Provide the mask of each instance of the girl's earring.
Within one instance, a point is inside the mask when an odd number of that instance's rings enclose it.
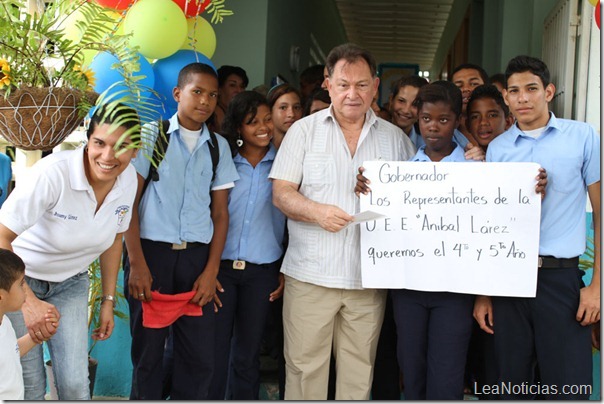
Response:
[[[242,141],[241,136],[242,135],[238,134],[239,136],[237,140],[236,139],[236,143],[238,147],[242,147],[243,143],[243,139]]]

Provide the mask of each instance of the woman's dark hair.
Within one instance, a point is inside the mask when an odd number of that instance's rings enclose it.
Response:
[[[310,112],[313,101],[318,100],[323,102],[327,104],[331,104],[331,99],[327,90],[323,89],[317,89],[310,95],[306,102],[304,109],[304,116],[310,115]]]
[[[221,127],[221,134],[228,140],[234,155],[238,148],[236,142],[239,137],[239,130],[245,122],[247,116],[251,114],[252,119],[256,115],[259,107],[264,105],[270,108],[268,103],[265,97],[256,91],[245,91],[236,95],[229,104]]]
[[[219,87],[222,87],[225,83],[227,79],[230,75],[236,75],[241,78],[241,79],[245,88],[249,85],[249,80],[245,70],[238,66],[223,65],[217,70],[218,76]]]
[[[115,124],[126,129],[132,139],[137,141],[140,137],[140,121],[139,116],[136,110],[122,103],[116,102],[111,102],[97,107],[92,116],[87,131],[87,139],[90,139],[90,137],[95,130],[97,126],[104,124]]]
[[[461,92],[457,86],[451,82],[440,80],[421,87],[416,98],[413,103],[413,106],[417,107],[419,111],[425,103],[435,103],[442,102],[449,105],[458,118],[462,112],[462,96]]]
[[[0,248],[0,289],[7,291],[9,291],[15,282],[25,271],[25,265],[21,258],[11,251],[6,249]]]
[[[283,95],[292,92],[296,94],[301,101],[302,97],[298,89],[297,89],[288,83],[282,83],[284,84],[277,85],[273,87],[268,91],[267,95],[267,99],[270,110],[279,98]]]
[[[500,106],[506,117],[509,116],[509,108],[505,103],[502,95],[497,88],[493,85],[480,85],[474,89],[468,101],[466,110],[469,115],[471,108],[471,106],[476,100],[488,98],[492,99]]]

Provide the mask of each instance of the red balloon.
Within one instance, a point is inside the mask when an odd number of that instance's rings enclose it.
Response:
[[[187,18],[194,17],[200,15],[207,7],[210,4],[211,0],[173,0],[183,11]]]
[[[601,25],[601,3],[599,0],[595,8],[595,19],[598,29],[600,29]]]
[[[127,9],[130,5],[134,3],[136,0],[96,0],[97,3],[103,7],[110,8],[116,10],[123,10]]]

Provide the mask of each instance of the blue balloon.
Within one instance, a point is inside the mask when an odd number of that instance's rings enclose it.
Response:
[[[123,78],[121,70],[113,67],[120,60],[112,54],[107,52],[101,52],[95,56],[90,65],[90,69],[95,73],[95,83],[94,90],[100,94],[107,90],[104,95],[105,99],[112,100],[126,96],[130,98],[133,105],[138,101],[144,102],[151,94],[151,90],[154,86],[155,82],[155,78],[152,66],[145,57],[139,54],[139,60],[140,70],[132,76],[142,78],[136,82],[141,88],[140,94],[133,94],[125,84]]]
[[[216,69],[211,60],[201,53],[191,50],[180,50],[170,56],[163,59],[157,60],[153,66],[153,70],[155,77],[155,81],[154,90],[159,94],[165,110],[170,111],[177,111],[177,104],[172,95],[173,89],[177,84],[178,74],[182,68],[191,63],[197,62],[207,64],[216,71]]]

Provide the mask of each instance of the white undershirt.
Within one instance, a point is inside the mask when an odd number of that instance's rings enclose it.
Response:
[[[179,129],[181,137],[186,146],[190,153],[192,153],[196,146],[198,140],[201,135],[202,130],[192,131],[180,126]]]
[[[201,135],[202,131],[201,129],[197,131],[192,131],[180,126],[179,129],[182,139],[190,153],[192,153],[196,146],[198,140]],[[225,189],[229,189],[233,187],[235,183],[232,182],[211,188],[212,191],[220,190]]]
[[[526,135],[535,139],[537,139],[542,135],[546,128],[545,126],[543,127],[532,130],[529,130],[523,131]]]

